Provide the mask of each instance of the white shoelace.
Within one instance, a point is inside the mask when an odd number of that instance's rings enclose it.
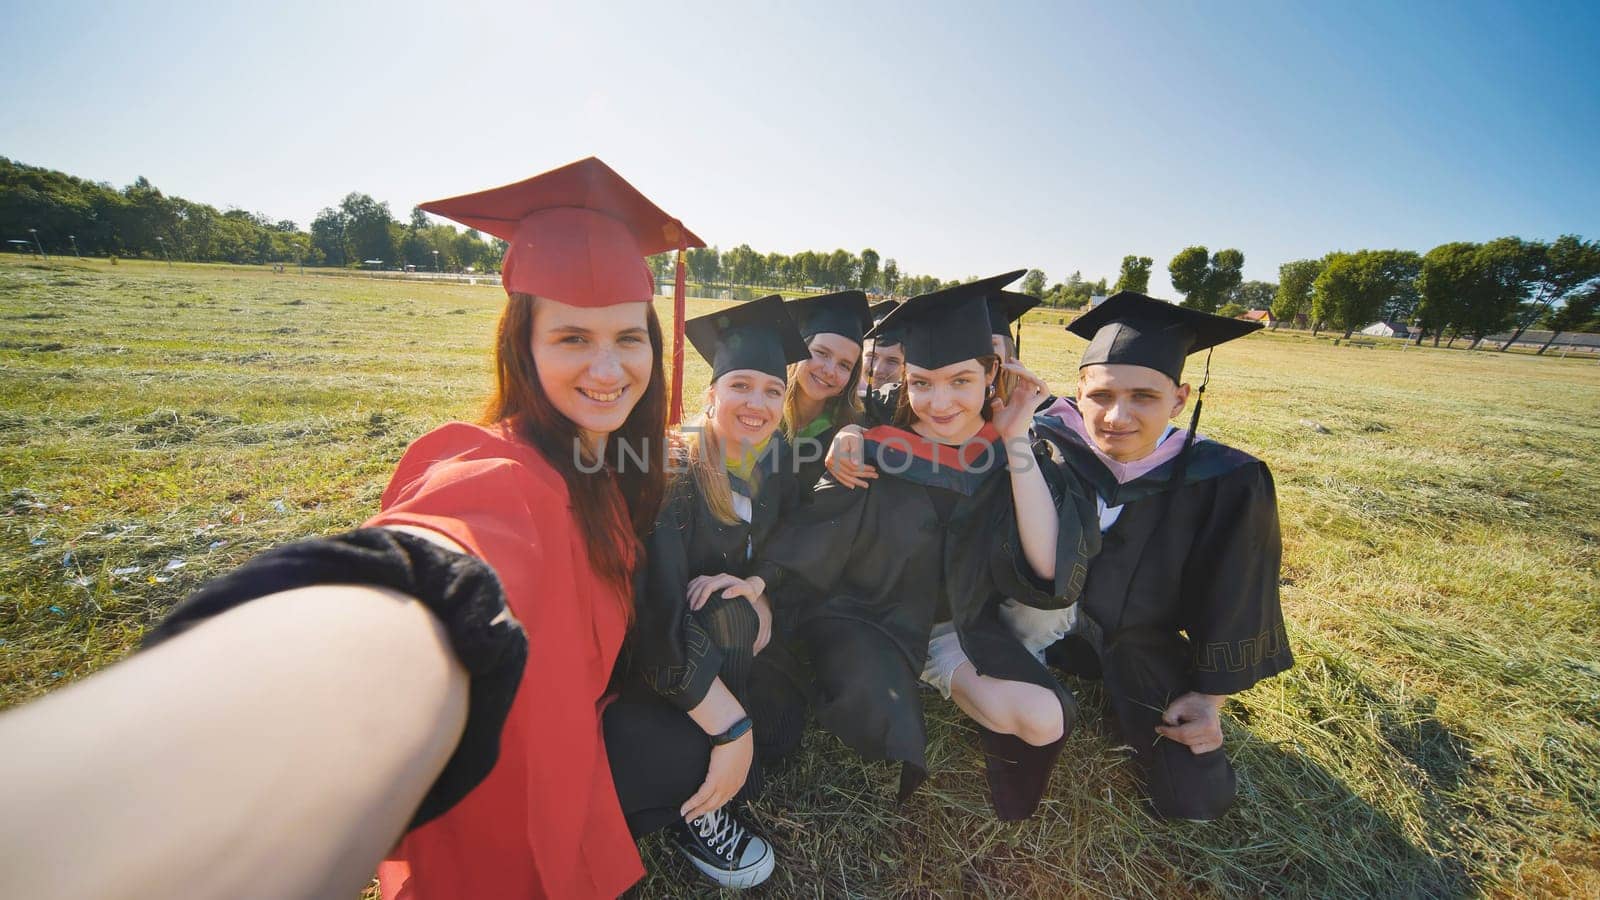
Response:
[[[700,817],[692,823],[697,829],[700,838],[713,848],[714,852],[728,860],[731,865],[734,861],[733,855],[745,831],[744,827],[730,814],[719,809]]]

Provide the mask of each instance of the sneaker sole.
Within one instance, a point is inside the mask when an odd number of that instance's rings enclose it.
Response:
[[[775,868],[775,856],[769,847],[767,854],[755,863],[742,869],[732,871],[713,866],[704,862],[688,853],[683,853],[684,857],[709,878],[723,887],[735,889],[745,889],[759,885],[769,878]]]

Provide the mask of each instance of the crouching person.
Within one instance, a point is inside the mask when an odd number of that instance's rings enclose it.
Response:
[[[1133,755],[1157,815],[1207,821],[1223,815],[1234,799],[1236,777],[1224,750],[1219,711],[1226,698],[1293,665],[1277,592],[1281,550],[1274,484],[1266,464],[1243,452],[1195,435],[1200,401],[1187,431],[1168,424],[1190,400],[1190,386],[1181,380],[1185,357],[1261,327],[1183,308],[1125,291],[1076,321],[1070,330],[1091,341],[1081,360],[1076,400],[1061,400],[1036,419],[1036,430],[1054,445],[1068,468],[1096,493],[1102,544],[1090,567],[1081,602],[1073,610],[1044,612],[1008,603],[1001,614],[1030,650],[1073,674],[1103,678],[1114,723]]]
[[[815,672],[818,722],[863,757],[901,762],[900,798],[906,799],[926,777],[925,728],[919,679],[949,697],[980,726],[994,807],[1002,819],[1022,819],[1033,813],[1077,711],[1070,693],[997,619],[999,599],[1009,595],[1052,608],[1075,600],[1088,552],[1082,537],[1087,496],[1071,496],[1059,470],[1035,460],[1026,437],[1045,385],[1016,363],[1004,366],[1019,384],[1004,404],[989,391],[1001,363],[991,352],[985,293],[1013,274],[913,298],[890,313],[877,329],[902,329],[907,369],[895,422],[865,431],[865,451],[880,475],[856,490],[825,478],[763,550],[755,590],[768,591],[780,618],[793,616]]]
[[[749,888],[768,878],[776,866],[774,850],[737,809],[762,791],[763,770],[797,746],[805,720],[803,682],[783,640],[774,643],[774,620],[766,596],[744,590],[744,579],[776,526],[799,502],[799,482],[789,445],[779,433],[788,367],[810,356],[780,297],[775,295],[688,321],[685,335],[713,368],[705,414],[679,434],[676,467],[646,545],[646,559],[635,605],[638,615],[619,674],[621,696],[604,712],[606,742],[619,798],[634,836],[670,826],[681,852],[699,871],[724,888]]]

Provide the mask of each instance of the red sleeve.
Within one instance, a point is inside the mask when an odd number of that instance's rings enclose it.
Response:
[[[626,624],[623,602],[588,569],[560,477],[531,449],[474,426],[452,425],[422,437],[407,451],[382,497],[382,510],[367,525],[410,525],[434,530],[456,541],[493,568],[504,586],[509,606],[528,634],[529,656],[520,689],[502,734],[500,759],[487,778],[447,814],[411,832],[392,858],[407,865],[410,887],[419,897],[542,896],[616,896],[643,873],[612,786],[599,723],[599,706]]]

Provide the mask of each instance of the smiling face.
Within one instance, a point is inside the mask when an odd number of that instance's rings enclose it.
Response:
[[[756,370],[742,369],[726,372],[712,384],[709,390],[712,414],[711,423],[727,455],[736,456],[768,439],[781,421],[785,386],[785,380]]]
[[[903,345],[896,344],[887,346],[875,345],[866,370],[867,384],[875,390],[888,385],[899,383],[903,378],[904,364],[904,354]]]
[[[531,347],[541,387],[553,407],[576,425],[588,444],[593,447],[607,435],[621,427],[648,387],[654,358],[647,328],[647,303],[637,302],[590,308],[574,306],[540,297],[534,306]]]
[[[1187,384],[1179,386],[1167,375],[1147,367],[1122,364],[1097,364],[1081,368],[1078,389],[1078,405],[1090,437],[1102,452],[1120,462],[1131,462],[1144,458],[1156,449],[1168,422],[1183,409],[1191,390]]]
[[[824,332],[815,335],[807,342],[812,357],[800,366],[797,376],[799,389],[813,400],[824,401],[840,394],[846,387],[861,352],[860,345],[842,335]]]
[[[976,435],[984,424],[983,411],[986,405],[989,373],[978,359],[971,359],[931,370],[907,364],[905,386],[907,399],[914,417],[912,427],[919,435],[944,443],[958,444]]]

